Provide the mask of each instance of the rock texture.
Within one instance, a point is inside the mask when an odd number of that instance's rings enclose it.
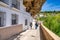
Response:
[[[44,4],[45,0],[24,0],[23,3],[25,5],[26,9],[26,11],[30,13],[32,15],[30,16],[35,16],[41,9],[42,5]]]

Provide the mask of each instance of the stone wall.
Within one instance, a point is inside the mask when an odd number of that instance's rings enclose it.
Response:
[[[47,28],[42,24],[40,24],[40,33],[43,33],[41,35],[43,40],[60,40],[60,37],[59,37]]]
[[[16,25],[8,27],[3,28],[5,27],[1,28],[0,29],[0,40],[4,40],[10,37],[23,31],[22,27],[22,23],[21,25]]]

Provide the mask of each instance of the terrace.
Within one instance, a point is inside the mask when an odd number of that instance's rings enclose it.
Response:
[[[9,27],[4,28],[0,28],[0,40],[6,40],[4,39],[11,40],[19,40],[17,39],[22,40],[60,40],[60,37],[59,37],[47,28],[41,23],[38,25],[41,25],[37,28],[39,29],[33,29],[35,28],[30,29],[30,28],[27,30],[23,32],[22,33],[23,29],[22,31],[22,25],[17,25]],[[6,37],[6,35],[7,35],[7,36]]]
[[[30,28],[25,31],[23,31],[23,25],[22,24],[18,25],[15,25],[7,27],[0,27],[0,40],[60,40],[60,37],[55,34],[46,27],[44,26],[42,22],[41,23],[40,21],[39,26],[37,30],[33,28],[31,30]],[[14,0],[11,7],[20,8],[18,7],[17,6],[18,3],[13,3],[15,2],[14,1],[17,2],[17,1]],[[33,16],[35,16],[37,14],[33,14],[35,13],[36,10],[35,10],[31,9],[33,10],[31,11],[30,9],[30,11]],[[32,7],[28,5],[28,6],[27,10],[29,7]],[[1,1],[5,3],[5,1],[3,1],[1,0]],[[33,13],[32,11],[34,11]],[[35,27],[34,25],[33,27]],[[34,18],[35,17],[33,17],[33,18]]]

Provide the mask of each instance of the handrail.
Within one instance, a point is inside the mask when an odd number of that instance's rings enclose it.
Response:
[[[59,37],[47,28],[41,23],[40,24],[40,28],[41,32],[40,30],[41,33],[42,31],[43,39],[48,40],[60,40],[60,37]]]

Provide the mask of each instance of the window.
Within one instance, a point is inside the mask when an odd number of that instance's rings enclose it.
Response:
[[[12,0],[12,7],[18,8],[17,7],[17,1],[16,0]]]
[[[5,24],[5,12],[0,12],[0,27],[1,27],[5,26],[6,22]]]
[[[9,4],[9,0],[0,0],[1,1],[7,4]]]
[[[25,21],[25,25],[28,25],[27,18]]]
[[[12,14],[12,25],[17,24],[17,15],[16,14]]]
[[[13,7],[20,10],[20,2],[17,0],[12,0],[12,7]]]

